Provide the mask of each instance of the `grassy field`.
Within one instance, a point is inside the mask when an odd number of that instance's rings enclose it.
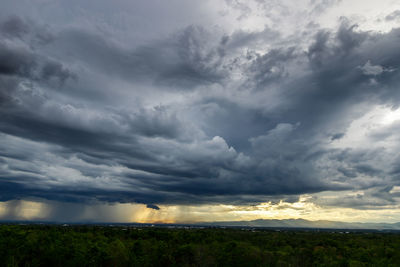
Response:
[[[49,225],[8,225],[2,224],[0,228],[0,266],[7,266],[400,266],[400,234],[392,233],[355,232],[345,233],[335,232],[258,230],[222,229],[209,228],[201,229],[138,227],[85,226],[81,225],[71,226]]]

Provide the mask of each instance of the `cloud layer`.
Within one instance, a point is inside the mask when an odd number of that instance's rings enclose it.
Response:
[[[284,199],[289,202],[297,201],[299,195],[308,193],[362,191],[362,195],[330,200],[316,196],[313,200],[321,205],[368,209],[397,204],[399,193],[392,190],[399,186],[400,170],[398,150],[400,145],[398,108],[400,101],[400,28],[394,27],[385,31],[365,30],[353,18],[335,17],[333,27],[323,27],[323,15],[337,7],[341,1],[313,1],[306,3],[311,9],[298,9],[291,2],[257,1],[251,2],[229,1],[217,3],[220,12],[210,11],[207,2],[197,9],[194,4],[188,8],[189,15],[177,15],[179,24],[161,16],[144,3],[129,4],[122,0],[119,7],[121,22],[103,12],[110,6],[104,0],[94,10],[74,3],[67,7],[64,16],[54,17],[63,8],[61,3],[52,5],[38,0],[38,6],[30,13],[14,2],[0,16],[0,201],[34,198],[81,203],[108,202],[141,203],[154,210],[165,204],[229,204],[244,205]],[[150,17],[160,16],[158,24],[138,14],[129,19],[122,10],[146,9]],[[382,15],[381,22],[396,23],[399,10],[391,10]],[[173,15],[173,7],[185,4],[175,0],[166,10]],[[291,21],[299,17],[299,29],[288,28]],[[250,27],[265,17],[263,27]]]

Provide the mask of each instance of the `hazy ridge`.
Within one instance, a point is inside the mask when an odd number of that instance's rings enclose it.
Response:
[[[274,219],[268,220],[260,219],[255,220],[247,221],[231,221],[211,222],[207,222],[203,225],[216,226],[234,226],[257,227],[267,227],[302,228],[320,228],[343,229],[383,229],[400,230],[400,222],[394,223],[362,223],[356,222],[352,223],[348,222],[332,221],[324,220],[312,221],[301,219],[286,219],[280,220]]]

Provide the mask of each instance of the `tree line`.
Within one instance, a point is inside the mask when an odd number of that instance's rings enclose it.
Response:
[[[0,225],[0,266],[164,266],[302,266],[400,266],[400,235],[395,233],[352,233],[297,231],[285,231],[263,230],[252,231],[236,229],[218,229],[214,228],[196,229],[176,229],[145,227],[73,226],[45,225]]]

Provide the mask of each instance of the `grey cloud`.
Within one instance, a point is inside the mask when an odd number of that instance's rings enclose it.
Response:
[[[314,13],[318,14],[322,13],[332,6],[336,5],[342,1],[340,0],[311,0],[310,2],[312,6],[312,10],[311,13]]]
[[[332,37],[332,33],[327,31],[319,31],[316,36],[314,43],[310,46],[308,52],[308,56],[310,60],[311,65],[317,68],[324,66],[332,68],[332,67],[336,67],[335,63],[351,53],[365,41],[368,36],[368,34],[364,32],[356,32],[357,25],[352,25],[344,18],[337,32]]]
[[[375,195],[369,192],[366,194],[357,194],[349,196],[341,196],[337,198],[331,199],[315,199],[315,203],[322,206],[329,207],[341,207],[357,209],[366,210],[374,210],[374,209],[378,210],[384,208],[390,208],[397,203],[392,199],[385,199],[383,194]]]
[[[35,82],[48,82],[55,79],[61,86],[67,79],[76,77],[71,71],[66,68],[63,64],[45,56],[40,55],[35,49],[31,48],[29,39],[23,43],[11,41],[6,41],[2,40],[0,43],[0,75],[2,75],[1,79],[7,79],[2,76],[14,76],[31,80]]]
[[[60,33],[53,45],[63,47],[63,53],[74,55],[69,60],[73,62],[77,61],[81,61],[108,74],[112,74],[131,81],[136,81],[149,82],[178,89],[180,88],[189,89],[195,86],[216,83],[220,82],[226,76],[222,64],[223,54],[218,41],[214,45],[206,41],[213,37],[207,31],[200,27],[190,26],[185,29],[164,40],[156,40],[146,45],[141,45],[137,47],[125,47],[96,33],[74,29],[69,30]]]
[[[271,42],[272,48],[258,46],[270,36],[281,36],[266,29],[259,32],[237,32],[219,34],[201,27],[190,26],[171,35],[143,44],[122,44],[111,36],[107,38],[94,30],[68,26],[55,32],[52,42],[32,47],[27,39],[1,44],[0,57],[4,58],[0,83],[2,91],[0,151],[0,181],[3,200],[27,197],[36,197],[75,202],[139,202],[154,208],[163,203],[255,203],[284,196],[290,199],[300,194],[331,190],[366,189],[395,185],[392,162],[387,167],[374,165],[382,155],[383,151],[333,149],[328,146],[344,138],[348,126],[367,109],[369,104],[396,104],[400,96],[397,89],[399,59],[398,30],[383,34],[362,32],[345,20],[336,31],[325,30],[317,32],[306,53],[295,44],[287,45]],[[379,86],[372,84],[359,68],[368,62],[367,71],[377,73],[377,66],[394,71],[383,71],[375,77]],[[54,79],[63,90],[52,90]],[[16,26],[14,36],[26,34]],[[374,195],[376,199],[387,197],[385,192]],[[236,79],[234,71],[238,71],[244,76]],[[366,104],[355,111],[358,103]],[[109,95],[100,100],[96,96]]]
[[[316,129],[308,126],[308,122],[320,127],[330,124],[330,131],[344,131],[352,117],[343,115],[357,103],[368,101],[373,94],[384,102],[390,99],[395,102],[398,98],[397,91],[391,86],[392,80],[397,75],[397,71],[383,73],[376,79],[378,83],[389,84],[383,89],[378,89],[380,85],[374,85],[370,83],[369,77],[365,77],[357,67],[366,63],[368,59],[386,68],[394,68],[399,63],[394,63],[393,59],[398,58],[398,51],[389,45],[396,36],[395,30],[383,36],[378,37],[374,34],[369,35],[364,32],[356,32],[354,27],[344,22],[336,34],[324,31],[318,33],[308,50],[308,59],[312,72],[310,76],[305,76],[301,79],[296,80],[289,88],[293,88],[286,94],[292,103],[292,114],[285,115],[287,120],[292,121],[291,117],[300,122],[309,129]],[[382,50],[376,47],[385,47],[385,53],[387,57],[382,55]],[[335,119],[341,115],[342,119]]]
[[[352,178],[353,178],[357,177],[357,173],[354,170],[345,168],[343,167],[339,167],[338,170],[340,172],[347,177]]]
[[[290,61],[296,57],[294,54],[294,48],[291,48],[283,50],[272,50],[267,53],[263,55],[255,55],[255,58],[247,70],[249,72],[248,76],[251,83],[255,83],[257,86],[262,88],[269,83],[273,82],[277,82],[282,79],[288,76],[287,72],[285,68]]]
[[[66,80],[70,78],[75,80],[77,76],[72,72],[63,66],[60,62],[53,61],[49,61],[41,68],[40,78],[43,80],[49,81],[53,79],[56,79],[61,85],[65,83]]]
[[[352,167],[351,168],[339,167],[338,170],[340,172],[347,177],[352,178],[358,177],[359,174],[363,174],[371,176],[376,176],[383,173],[382,172],[382,171],[375,168],[367,164],[364,164],[360,163],[362,164],[358,164],[352,165]]]
[[[156,205],[151,204],[147,204],[146,207],[150,209],[159,210],[161,209]]]
[[[340,139],[343,137],[344,137],[345,134],[343,133],[335,133],[337,134],[333,134],[331,137],[331,139],[332,141]]]
[[[381,171],[367,164],[358,164],[360,165],[356,165],[355,168],[359,173],[366,174],[373,176],[378,175],[382,172]]]
[[[385,17],[385,20],[390,21],[394,20],[398,20],[400,17],[400,10],[395,10],[397,11],[394,11]]]
[[[50,43],[54,40],[54,36],[49,29],[50,28],[36,23],[30,19],[19,17],[21,16],[12,15],[0,21],[0,33],[3,39],[8,40],[19,41],[17,40],[24,41],[31,48],[36,48],[40,46],[46,45]]]
[[[262,111],[254,107],[245,107],[239,103],[236,103],[227,99],[206,97],[193,108],[197,118],[205,122],[203,128],[207,135],[212,136],[223,136],[228,143],[241,150],[245,150],[249,147],[248,139],[252,137],[264,134],[269,129],[276,125],[275,119],[264,115]]]
[[[8,37],[21,37],[26,34],[30,32],[30,28],[28,24],[19,17],[17,16],[11,16],[1,23],[0,26],[1,32]]]
[[[263,31],[257,32],[259,31],[245,31],[241,30],[233,32],[230,36],[225,36],[223,40],[227,48],[231,50],[247,48],[254,46],[263,46],[267,43],[271,43],[275,41],[280,40],[280,33],[277,31],[270,28],[266,26]]]
[[[378,65],[372,65],[370,61],[369,60],[361,67],[360,68],[365,75],[373,75],[375,76],[381,74],[384,70],[382,66]]]
[[[363,191],[353,192],[345,192],[344,194],[340,194],[336,197],[330,198],[323,198],[317,197],[314,199],[317,204],[324,206],[330,206],[351,208],[355,209],[370,210],[378,210],[384,208],[391,209],[397,205],[396,197],[397,198],[399,194],[395,192],[392,192],[393,186],[391,185],[387,185],[385,186],[378,186]]]
[[[400,135],[399,137],[398,133],[400,129],[400,123],[395,121],[390,125],[386,125],[388,126],[380,128],[369,132],[368,136],[374,141],[384,140],[386,139],[393,138],[399,140],[400,140]]]
[[[33,70],[35,69],[36,61],[33,54],[29,50],[22,48],[14,48],[2,43],[0,45],[0,73],[4,75],[15,75],[28,76],[32,75]]]
[[[235,19],[240,20],[241,20],[247,17],[251,12],[252,11],[250,7],[243,2],[239,0],[225,0],[225,2],[227,5],[240,12],[240,15]]]
[[[256,137],[249,140],[253,147],[253,149],[260,151],[262,153],[270,153],[277,152],[279,153],[287,150],[281,149],[283,145],[287,144],[288,140],[290,143],[290,138],[292,137],[292,133],[296,128],[300,124],[294,125],[287,123],[279,123],[275,128],[270,130],[266,135]]]

